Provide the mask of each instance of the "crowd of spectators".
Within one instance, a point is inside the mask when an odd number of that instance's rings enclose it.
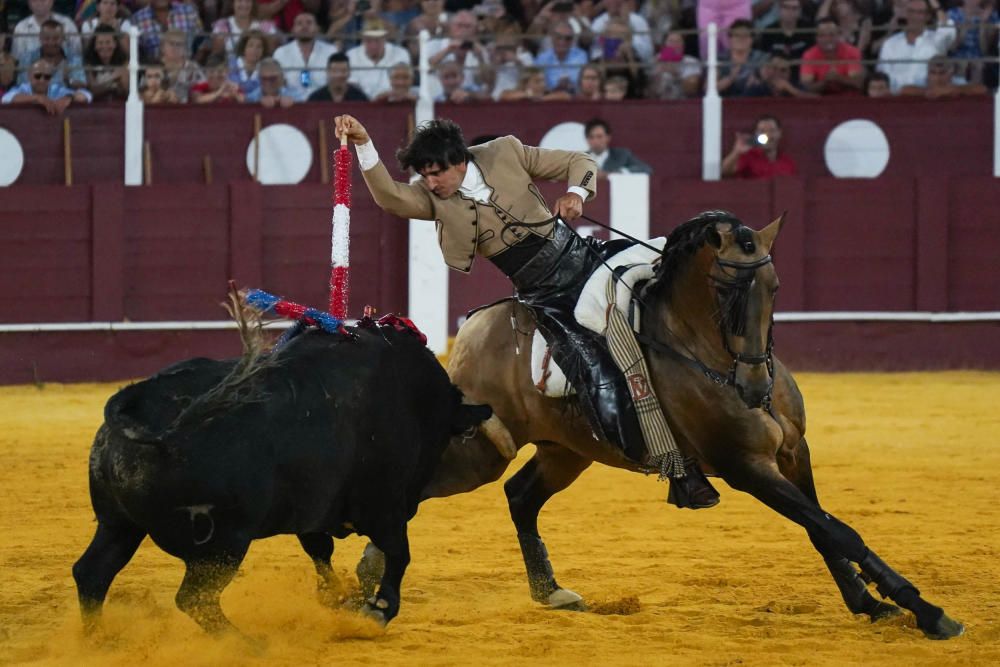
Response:
[[[413,102],[417,94],[420,30],[429,31],[430,94],[439,101],[678,99],[699,96],[705,91],[706,25],[712,20],[720,26],[717,89],[723,97],[807,97],[823,95],[917,95],[937,97],[982,94],[996,85],[998,24],[996,0],[464,0],[0,0],[0,91],[3,102],[36,102],[55,114],[70,103],[125,99],[129,92],[127,30],[139,29],[140,92],[146,103],[251,104],[286,106],[307,100]]]

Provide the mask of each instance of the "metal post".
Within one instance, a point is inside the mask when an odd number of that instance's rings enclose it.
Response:
[[[124,181],[126,185],[143,185],[143,160],[144,130],[143,123],[144,107],[139,91],[138,75],[139,69],[139,29],[133,25],[129,32],[130,53],[129,58],[129,80],[130,84],[129,95],[125,107],[125,129]]]
[[[718,67],[717,48],[717,24],[713,22],[707,26],[708,36],[708,54],[706,72],[706,91],[703,101],[703,144],[702,148],[703,174],[703,180],[716,181],[721,178],[722,130],[722,102],[717,90],[717,71]]]

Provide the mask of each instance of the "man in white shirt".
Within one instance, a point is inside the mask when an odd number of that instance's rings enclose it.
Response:
[[[40,49],[41,44],[40,39],[41,27],[44,22],[51,19],[58,22],[63,26],[66,38],[64,47],[69,55],[81,55],[81,46],[77,27],[71,18],[52,11],[53,0],[28,0],[28,4],[32,14],[18,22],[14,29],[13,34],[11,52],[21,66],[27,66],[31,61],[31,54]]]
[[[307,12],[303,12],[296,17],[293,23],[292,32],[295,39],[274,51],[273,57],[283,68],[285,76],[285,86],[299,94],[303,99],[316,90],[327,84],[326,68],[330,56],[337,52],[337,47],[316,39],[319,29],[315,16]]]
[[[592,24],[592,30],[594,34],[602,34],[607,24],[611,18],[620,18],[628,21],[632,34],[632,47],[640,60],[647,63],[651,61],[654,49],[648,22],[640,14],[629,11],[623,0],[604,0],[606,11],[595,19]]]
[[[485,66],[490,60],[488,53],[476,36],[477,19],[471,11],[458,11],[449,20],[449,36],[432,40],[427,45],[430,67],[435,68],[443,61],[457,61],[465,73],[463,88],[478,92],[492,87],[492,79],[487,81],[491,73],[486,70]],[[435,98],[443,91],[436,75],[431,77],[431,93]]]
[[[362,89],[369,99],[373,99],[378,95],[391,89],[389,70],[396,65],[401,64],[411,65],[411,59],[408,49],[386,42],[388,32],[383,22],[379,19],[370,19],[364,23],[361,35],[362,44],[348,50],[347,55],[351,70],[350,82]]]
[[[927,29],[930,11],[926,0],[908,0],[906,7],[906,25],[905,30],[888,38],[880,48],[878,70],[889,75],[891,91],[896,94],[903,86],[925,86],[927,79],[927,62],[935,56],[944,54],[955,39],[957,32],[953,22],[948,19],[937,0],[930,0],[930,5],[937,14],[937,29]],[[913,62],[892,62],[894,61],[915,61]]]

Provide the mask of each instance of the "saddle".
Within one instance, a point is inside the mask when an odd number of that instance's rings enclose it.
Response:
[[[614,287],[616,307],[631,324],[634,331],[639,332],[640,312],[631,289],[654,276],[654,262],[660,255],[640,245],[634,245],[612,256],[605,265],[599,266],[587,280],[574,310],[574,318],[588,329],[603,336],[607,331],[609,299],[606,289],[613,269],[618,277]],[[548,344],[541,332],[536,329],[532,342],[531,357],[531,370],[532,382],[538,391],[547,397],[562,398],[576,393],[564,374],[552,358]],[[661,237],[648,242],[654,247],[662,249],[666,242],[666,238]]]

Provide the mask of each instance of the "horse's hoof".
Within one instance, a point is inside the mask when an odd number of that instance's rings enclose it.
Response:
[[[943,612],[940,617],[928,628],[920,628],[929,639],[938,640],[943,640],[957,637],[965,633],[965,629],[963,624],[951,618]]]
[[[582,597],[578,594],[570,590],[560,588],[548,596],[547,605],[552,609],[564,611],[586,611],[587,607]]]
[[[879,601],[870,611],[866,612],[870,617],[872,623],[898,616],[904,613],[902,609],[890,603]]]

